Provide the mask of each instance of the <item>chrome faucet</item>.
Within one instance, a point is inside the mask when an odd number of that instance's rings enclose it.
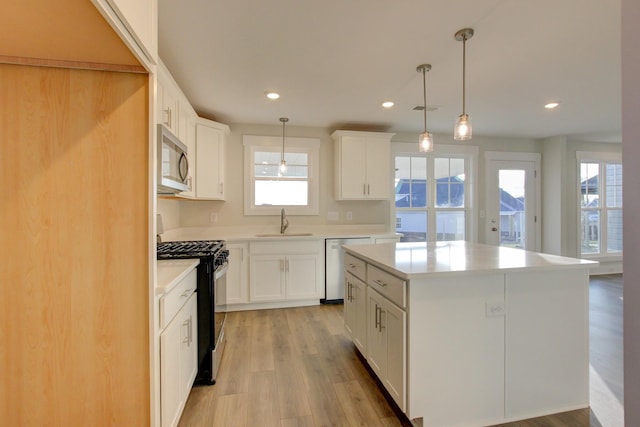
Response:
[[[280,234],[285,234],[285,232],[289,225],[289,221],[288,220],[286,217],[285,210],[283,207],[281,210],[281,221]]]

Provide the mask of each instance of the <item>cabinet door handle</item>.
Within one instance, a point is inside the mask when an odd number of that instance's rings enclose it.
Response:
[[[375,325],[374,325],[377,330],[379,326],[379,314],[378,310],[379,308],[378,304],[375,304]]]
[[[220,183],[220,194],[224,194],[224,184],[222,183]]]
[[[356,268],[356,265],[352,263],[349,263],[348,266],[349,268],[354,269]]]
[[[367,195],[370,195],[370,184],[367,184]]]
[[[189,328],[190,330],[189,325],[190,319],[187,319],[182,322],[183,330],[184,333],[186,327],[186,333],[182,340],[183,343],[187,343],[188,344],[190,339],[189,334],[190,336]]]
[[[382,307],[380,307],[380,316],[379,327],[379,331],[382,332],[382,329],[386,328],[384,327],[382,319],[384,313],[386,318],[386,311],[384,311],[383,312]]]
[[[192,292],[192,289],[188,289],[184,291],[181,295],[182,298],[186,298],[189,297]]]
[[[166,115],[166,119],[164,124],[169,127],[171,127],[171,110],[168,106],[165,110],[164,108],[164,112]]]
[[[363,185],[363,195],[366,195],[366,188],[367,184],[365,182]]]
[[[372,281],[382,287],[386,287],[387,285],[386,283],[378,279],[375,279]]]

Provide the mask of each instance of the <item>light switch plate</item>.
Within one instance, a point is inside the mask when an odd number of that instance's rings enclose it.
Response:
[[[328,220],[331,221],[338,221],[339,217],[339,213],[337,212],[328,212],[327,217]]]
[[[489,317],[504,316],[506,313],[506,308],[504,302],[487,302],[486,305],[486,316]]]

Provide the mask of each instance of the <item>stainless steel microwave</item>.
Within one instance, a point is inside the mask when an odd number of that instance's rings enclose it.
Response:
[[[187,156],[187,146],[183,143],[163,124],[159,124],[157,132],[158,142],[157,154],[158,158],[158,185],[157,192],[160,194],[171,194],[189,190],[190,189],[189,168],[189,164]]]

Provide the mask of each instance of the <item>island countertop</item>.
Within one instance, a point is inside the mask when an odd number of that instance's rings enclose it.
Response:
[[[597,262],[588,260],[572,258],[517,249],[462,241],[443,241],[441,242],[424,242],[386,243],[374,245],[345,245],[343,249],[358,257],[407,280],[428,277],[441,274],[476,274],[482,272],[493,272],[515,270],[561,269],[581,267],[588,268],[598,266]]]

